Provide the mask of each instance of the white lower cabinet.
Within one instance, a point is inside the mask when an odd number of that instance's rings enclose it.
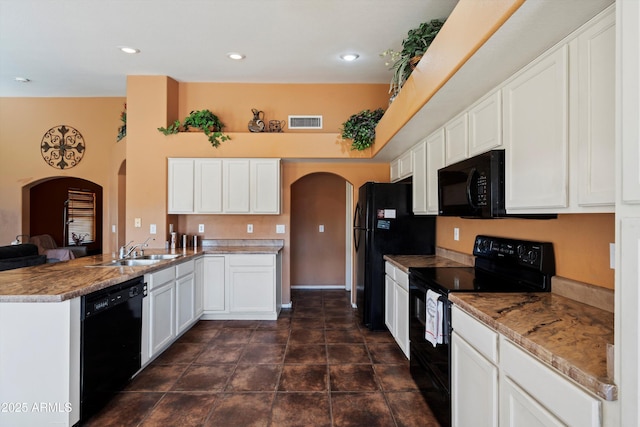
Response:
[[[280,287],[281,259],[279,254],[224,254],[220,255],[204,255],[204,306],[203,319],[211,320],[220,319],[237,319],[276,320],[281,308],[281,291]]]
[[[195,289],[195,302],[194,306],[195,314],[195,318],[199,319],[203,312],[204,308],[204,257],[200,257],[194,260],[194,265],[195,273],[194,271]]]
[[[176,282],[175,286],[176,290],[176,335],[179,335],[191,326],[196,321],[195,312],[195,292],[194,261],[189,261],[176,266]]]
[[[451,366],[452,426],[498,427],[498,377],[497,354],[497,340],[498,334],[460,310],[453,305],[452,310],[452,322],[454,329],[451,340]]]
[[[385,262],[385,323],[397,343],[407,358],[410,358],[409,335],[409,304],[408,281],[408,274],[394,266],[391,262]]]
[[[603,422],[604,406],[607,402],[582,388],[578,384],[541,362],[508,339],[453,305],[452,310],[452,325],[453,329],[451,346],[452,368],[452,426],[475,426],[531,427],[536,426],[608,427],[611,423]]]
[[[151,278],[148,282],[149,290],[148,296],[149,300],[149,358],[152,359],[171,343],[172,343],[176,336],[175,305],[176,298],[175,293],[175,270],[173,267],[159,272],[150,274]]]
[[[198,296],[196,282],[199,280],[193,259],[144,276],[148,289],[147,301],[143,301],[143,334],[142,365],[147,364],[174,342],[176,338],[190,328],[198,319],[196,308]]]

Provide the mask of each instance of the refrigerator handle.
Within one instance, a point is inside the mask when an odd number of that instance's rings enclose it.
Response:
[[[359,239],[361,231],[361,229],[360,225],[358,221],[360,217],[359,213],[360,211],[360,206],[357,202],[356,207],[354,212],[353,225],[354,225],[353,232],[354,244],[356,252],[358,251],[359,247]]]

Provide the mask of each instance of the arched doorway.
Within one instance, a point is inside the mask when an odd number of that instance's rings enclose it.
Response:
[[[103,190],[101,186],[90,181],[78,178],[65,177],[48,179],[31,185],[28,192],[29,196],[29,234],[33,236],[47,234],[51,236],[59,247],[69,246],[72,233],[78,230],[78,234],[84,234],[79,230],[90,232],[90,241],[86,242],[88,254],[102,254],[103,233],[102,229],[103,215]]]
[[[350,267],[347,261],[347,255],[351,255],[345,243],[348,225],[344,215],[351,207],[347,205],[347,187],[345,179],[335,174],[320,172],[307,175],[294,182],[291,187],[291,254],[290,258],[291,268],[291,287],[301,289],[344,289],[346,283],[350,283],[350,278],[346,277]]]

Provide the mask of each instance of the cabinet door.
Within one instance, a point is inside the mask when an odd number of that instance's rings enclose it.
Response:
[[[452,425],[460,427],[470,426],[479,427],[488,426],[498,427],[498,368],[478,352],[454,331],[451,340],[451,375],[452,407]]]
[[[395,285],[395,315],[396,341],[408,359],[410,357],[409,338],[409,293],[398,284]]]
[[[412,175],[413,171],[413,161],[412,163],[413,154],[411,150],[410,150],[405,153],[399,158],[399,178],[402,179],[406,178]]]
[[[195,304],[194,302],[195,310],[195,317],[199,318],[203,312],[204,308],[204,274],[205,276],[204,267],[204,258],[199,258],[194,261],[195,267],[194,279],[195,281],[195,290],[194,294]]]
[[[168,161],[168,214],[175,214],[194,213],[194,159],[186,159],[170,158]]]
[[[176,290],[176,335],[180,334],[192,324],[195,318],[195,285],[194,274],[191,273],[176,280],[175,288]]]
[[[391,277],[385,274],[385,324],[393,336],[395,337],[395,283]]]
[[[446,156],[446,166],[468,158],[468,117],[466,112],[452,120],[445,125],[445,142],[446,146],[445,150]]]
[[[538,60],[503,87],[504,140],[506,151],[505,167],[506,207],[508,212],[536,212],[536,209],[550,209],[566,208],[568,203],[568,90],[567,45],[563,46]]]
[[[257,159],[251,161],[251,184],[250,188],[251,198],[250,207],[251,213],[260,214],[280,214],[280,163],[278,159]]]
[[[615,32],[615,14],[612,10],[608,15],[590,27],[577,37],[577,53],[578,57],[577,72],[578,82],[577,86],[578,163],[578,205],[583,206],[614,205],[615,200]]]
[[[444,129],[440,129],[430,135],[426,140],[426,155],[427,173],[426,177],[427,195],[427,214],[438,214],[438,170],[445,166],[445,144]]]
[[[276,277],[275,272],[275,255],[227,255],[227,260],[229,295],[229,312],[275,312]]]
[[[400,178],[399,159],[394,159],[390,164],[390,178],[391,182],[395,182],[399,180],[400,180]]]
[[[214,256],[206,255],[204,258],[204,290],[203,307],[204,311],[214,311],[218,312],[226,310],[225,293],[225,256]]]
[[[498,147],[502,146],[502,116],[501,93],[499,90],[485,98],[472,107],[469,112],[469,156],[477,155]]]
[[[415,146],[413,149],[413,175],[412,182],[413,214],[427,214],[427,160],[426,143],[423,141]]]
[[[501,414],[500,421],[500,425],[506,427],[560,427],[566,425],[555,417],[546,409],[508,378],[506,378],[500,383],[500,396],[501,394],[500,409]]]
[[[195,209],[197,213],[222,213],[222,196],[223,192],[222,183],[222,160],[218,159],[195,159]]]
[[[223,166],[223,180],[224,184],[223,199],[223,208],[225,213],[250,213],[250,161],[247,159],[225,159]]]
[[[175,305],[175,281],[153,290],[149,294],[150,299],[149,303],[150,313],[150,357],[155,356],[173,341],[176,336]]]

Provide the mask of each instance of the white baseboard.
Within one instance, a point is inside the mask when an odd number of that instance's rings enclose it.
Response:
[[[316,285],[293,285],[292,284],[291,289],[295,289],[316,290],[345,290],[345,289],[344,285],[324,285],[320,286]]]

